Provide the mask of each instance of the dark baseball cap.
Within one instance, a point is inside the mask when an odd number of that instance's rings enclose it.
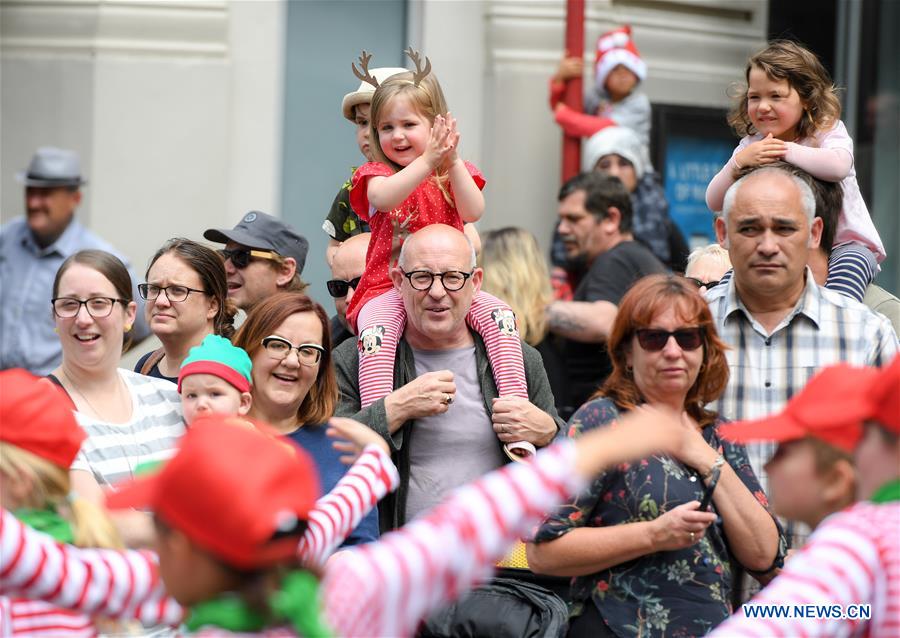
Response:
[[[297,274],[302,273],[309,247],[308,240],[280,219],[259,211],[249,211],[233,229],[207,229],[203,235],[209,241],[226,244],[230,241],[255,249],[274,251],[283,257],[293,258],[296,262]]]

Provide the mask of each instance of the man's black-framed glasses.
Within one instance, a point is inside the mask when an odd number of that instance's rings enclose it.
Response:
[[[89,315],[94,318],[104,318],[111,314],[113,307],[116,302],[126,305],[128,301],[124,299],[117,298],[101,297],[90,297],[84,300],[68,297],[61,297],[53,298],[51,301],[54,312],[59,318],[73,318],[78,314],[82,305],[84,305]]]
[[[143,283],[138,285],[138,291],[141,298],[152,301],[158,298],[164,292],[169,302],[184,302],[191,292],[197,293],[208,294],[206,290],[194,289],[186,286],[178,285],[172,285],[163,287],[153,284]]]
[[[222,258],[226,261],[230,259],[235,268],[240,269],[246,268],[249,264],[252,258],[265,259],[278,262],[282,259],[279,254],[273,251],[257,250],[246,248],[240,248],[236,249],[222,249],[218,251]]]
[[[474,271],[470,272],[465,272],[453,270],[439,273],[435,273],[425,270],[418,270],[407,272],[400,270],[408,280],[413,289],[420,291],[428,291],[432,287],[435,278],[440,278],[443,288],[448,291],[453,292],[460,290],[465,284],[468,279],[473,275]]]
[[[334,298],[343,298],[348,294],[349,288],[353,288],[355,291],[359,286],[361,277],[356,277],[350,280],[334,279],[325,282],[329,293]]]

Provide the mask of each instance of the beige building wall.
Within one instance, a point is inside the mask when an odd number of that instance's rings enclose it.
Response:
[[[171,236],[199,237],[205,227],[233,225],[250,207],[273,211],[280,200],[284,1],[274,0],[259,2],[129,0],[43,1],[4,1],[0,3],[0,194],[3,222],[23,213],[22,187],[13,179],[39,145],[56,145],[78,150],[88,183],[79,217],[130,258],[141,273],[153,251]]]
[[[80,218],[124,252],[141,271],[155,248],[174,234],[197,238],[209,226],[232,226],[247,209],[256,208],[280,214],[285,0],[234,1],[218,0],[0,0],[0,210],[3,222],[23,212],[22,189],[13,179],[38,145],[53,144],[79,150],[89,180]],[[516,224],[530,229],[546,247],[554,222],[561,139],[547,104],[547,82],[562,54],[565,0],[411,0],[408,6],[408,39],[430,57],[462,130],[462,155],[479,165],[487,177],[487,209],[481,230]],[[747,55],[764,40],[767,0],[588,0],[585,39],[589,69],[596,35],[620,23],[629,23],[650,71],[643,88],[653,102],[725,107],[727,86],[740,77]],[[315,99],[336,99],[310,91]]]

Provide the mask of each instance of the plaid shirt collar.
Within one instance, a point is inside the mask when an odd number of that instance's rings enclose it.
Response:
[[[804,274],[806,283],[803,293],[795,306],[772,332],[773,334],[791,323],[797,315],[802,314],[815,324],[818,329],[821,325],[822,299],[820,288],[815,282],[810,268],[807,266]],[[729,280],[727,287],[717,295],[708,295],[711,302],[715,297],[724,298],[725,307],[724,318],[725,323],[738,319],[737,313],[742,313],[751,325],[762,334],[767,334],[738,296],[734,275]],[[712,292],[717,292],[714,288]]]

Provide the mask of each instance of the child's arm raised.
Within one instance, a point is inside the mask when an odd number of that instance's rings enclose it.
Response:
[[[802,169],[814,177],[824,181],[837,182],[847,177],[853,165],[853,154],[844,148],[825,148],[807,147],[789,141],[784,160]]]
[[[448,172],[455,205],[461,218],[464,223],[476,222],[480,219],[484,211],[485,204],[483,195],[480,189],[473,179],[463,161],[459,157],[457,151],[460,136],[456,128],[456,120],[448,114],[448,138],[451,148],[447,155],[447,161],[449,165]]]
[[[385,212],[393,210],[402,204],[422,181],[429,177],[434,170],[443,162],[452,148],[449,142],[450,131],[444,118],[439,115],[435,119],[429,138],[423,153],[398,172],[388,177],[371,177],[368,182],[367,195],[369,202],[376,210]]]

